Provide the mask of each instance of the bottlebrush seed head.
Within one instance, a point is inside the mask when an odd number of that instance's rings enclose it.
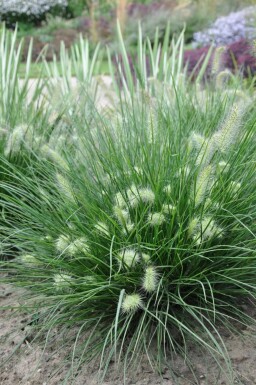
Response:
[[[51,148],[50,147],[49,145],[43,145],[41,148],[41,154],[46,158],[50,160],[54,163],[59,166],[63,169],[67,171],[69,170],[69,167],[67,163],[59,153]]]
[[[124,249],[117,255],[117,259],[120,267],[127,269],[132,267],[139,262],[140,258],[138,252],[135,250],[131,248],[126,248],[128,249]]]
[[[69,291],[70,289],[70,284],[71,284],[73,279],[72,279],[70,275],[64,274],[55,274],[53,278],[54,280],[54,285],[56,289],[56,290],[61,291]]]
[[[75,199],[74,196],[73,191],[69,182],[64,176],[59,173],[56,174],[56,179],[61,192],[63,193],[65,197],[74,203],[75,203]]]
[[[99,221],[99,223],[98,221],[96,225],[95,223],[95,230],[99,233],[107,237],[110,237],[109,229],[106,223]]]
[[[146,253],[142,253],[141,256],[142,259],[145,264],[148,264],[150,262],[151,258],[151,256],[150,255]]]
[[[130,206],[132,207],[136,207],[139,203],[140,200],[138,191],[137,187],[133,184],[126,192],[129,202]]]
[[[32,267],[33,266],[37,266],[41,264],[41,261],[40,261],[32,255],[30,254],[22,254],[20,257],[20,261],[25,265]]]
[[[120,224],[124,227],[126,226],[127,222],[131,221],[130,220],[130,216],[128,210],[124,209],[122,209],[118,206],[114,206],[114,214]]]
[[[148,224],[151,226],[158,226],[162,225],[165,221],[165,217],[163,213],[159,212],[155,212],[157,213],[150,213],[148,217]]]
[[[223,55],[226,50],[226,47],[222,46],[220,46],[216,48],[215,53],[213,58],[212,67],[212,75],[217,75],[221,70],[221,69],[223,62]]]
[[[56,248],[57,252],[63,253],[64,252],[67,250],[71,242],[70,237],[67,235],[60,235],[56,241]]]
[[[212,165],[208,165],[198,174],[196,182],[195,201],[195,205],[196,207],[201,204],[204,200],[211,186],[212,175],[213,169]]]
[[[196,133],[197,132],[192,132],[189,138],[189,149],[196,149],[194,150],[199,151],[203,146],[206,140],[205,137],[200,134]]]
[[[127,208],[126,207],[126,203],[124,198],[122,194],[120,193],[122,192],[118,192],[115,196],[115,206],[121,209]]]
[[[145,291],[149,293],[154,292],[157,288],[158,279],[158,275],[154,266],[148,266],[145,270],[144,279],[143,277],[143,282],[142,286]]]
[[[216,88],[221,90],[222,89],[223,89],[228,80],[231,76],[232,75],[230,71],[227,69],[224,70],[218,73],[218,75],[216,77]]]
[[[197,231],[199,227],[200,223],[199,218],[195,217],[196,218],[192,218],[189,223],[188,228],[188,233],[189,237],[192,237]]]
[[[177,207],[170,204],[163,204],[162,209],[163,213],[165,214],[169,214],[175,211],[176,208]]]
[[[217,169],[218,173],[219,173],[226,172],[224,173],[228,172],[230,168],[230,164],[224,161],[220,161],[217,166]]]
[[[128,222],[125,226],[124,230],[123,228],[123,233],[125,234],[129,233],[133,231],[135,227],[134,223],[130,222]]]
[[[23,143],[26,144],[26,142],[24,142],[26,138],[26,134],[28,130],[28,127],[22,125],[13,129],[13,130],[10,134],[8,139],[4,150],[4,154],[5,156],[9,156],[11,153],[14,154],[20,151],[20,149]]]
[[[163,188],[163,191],[168,195],[170,195],[172,191],[172,188],[170,184],[169,184],[167,185]]]
[[[185,166],[185,167],[180,168],[177,173],[178,178],[179,177],[183,177],[187,178],[190,174],[191,171],[189,166]]]
[[[130,313],[134,312],[143,307],[143,302],[141,296],[138,294],[135,293],[133,294],[126,295],[124,299],[121,307],[123,313]]]
[[[242,114],[241,107],[240,109],[238,105],[235,105],[232,109],[230,113],[225,120],[221,128],[212,136],[212,140],[216,143],[216,145],[220,151],[221,152],[225,154],[229,151],[231,146],[236,142],[239,136],[240,132],[240,123]]]
[[[138,190],[139,199],[140,198],[142,202],[150,204],[153,204],[155,199],[155,195],[153,191],[151,189],[147,188],[142,188]]]
[[[73,241],[69,246],[67,250],[67,252],[70,256],[74,256],[79,253],[88,253],[90,250],[87,239],[84,237],[80,237]]]
[[[231,191],[233,195],[237,195],[237,194],[241,187],[241,183],[233,181],[230,184]]]

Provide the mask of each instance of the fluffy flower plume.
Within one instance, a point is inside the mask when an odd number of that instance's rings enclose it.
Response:
[[[7,156],[19,152],[22,146],[28,147],[32,145],[33,141],[33,135],[32,128],[25,125],[20,125],[13,129],[8,138],[4,151],[4,155]]]
[[[125,234],[129,233],[133,231],[135,226],[134,223],[130,222],[128,222],[127,224],[126,222],[125,228],[123,230],[124,234]]]
[[[143,175],[143,170],[139,167],[135,166],[133,169],[137,174],[142,175]]]
[[[151,189],[147,188],[140,188],[138,191],[139,198],[140,198],[142,202],[150,204],[153,204],[155,199],[155,195],[153,191]]]
[[[138,205],[139,201],[139,196],[137,187],[133,184],[126,192],[129,202],[130,206],[132,207],[136,207]]]
[[[50,160],[51,161],[56,165],[59,166],[65,170],[69,171],[69,167],[67,163],[59,153],[51,148],[47,145],[43,145],[41,148],[41,153],[45,158]]]
[[[218,149],[223,153],[224,153],[228,152],[230,148],[237,140],[239,136],[240,132],[241,112],[241,107],[240,109],[238,105],[235,105],[225,120],[222,126],[212,137],[213,141],[215,142]]]
[[[184,176],[186,178],[189,176],[190,172],[191,171],[189,166],[187,166],[180,168],[178,171],[177,176],[182,177]]]
[[[223,46],[220,46],[216,48],[215,53],[213,58],[212,67],[212,74],[216,76],[221,70],[223,63],[223,55],[226,50],[227,49]]]
[[[230,164],[228,164],[228,163],[224,161],[220,161],[217,165],[217,171],[220,173],[224,172],[228,172],[230,168]]]
[[[64,274],[55,274],[53,278],[54,280],[54,285],[56,289],[56,290],[61,291],[69,291],[71,287],[70,286],[73,280],[70,275]]]
[[[170,204],[163,204],[162,209],[163,213],[168,214],[173,212],[174,210],[175,212],[176,207]]]
[[[155,142],[157,138],[157,120],[156,113],[152,105],[151,107],[150,105],[149,109],[147,129],[148,137],[148,143],[151,144],[155,143]]]
[[[117,259],[119,263],[120,267],[126,268],[127,269],[132,267],[139,262],[140,258],[138,253],[136,250],[129,248],[125,249],[124,249],[118,254]]]
[[[241,183],[233,181],[230,184],[231,191],[233,195],[237,195],[237,194],[241,187]]]
[[[199,224],[200,224],[199,218],[196,217],[191,219],[188,225],[188,233],[189,237],[191,237],[196,233],[199,228]]]
[[[39,265],[42,263],[39,260],[32,255],[30,254],[22,254],[20,257],[20,261],[25,265],[30,266],[30,267],[34,265],[35,266]]]
[[[152,226],[158,226],[162,225],[165,221],[165,217],[163,213],[159,212],[155,212],[157,213],[153,213],[149,214],[148,219],[148,224],[150,224]]]
[[[69,246],[67,250],[67,251],[70,256],[74,256],[79,253],[88,253],[90,250],[88,243],[88,240],[84,237],[80,237],[72,242]]]
[[[190,136],[189,139],[189,149],[195,149],[196,151],[200,151],[200,150],[203,146],[206,140],[204,136],[193,131]]]
[[[163,191],[168,195],[170,195],[172,191],[172,188],[170,184],[169,184],[167,185],[163,188]]]
[[[218,73],[218,75],[216,77],[216,88],[221,89],[223,89],[224,85],[226,84],[231,75],[231,74],[230,70],[226,69]]]
[[[115,196],[115,206],[122,209],[126,208],[127,205],[126,204],[125,200],[123,196],[119,191]]]
[[[67,235],[60,235],[56,241],[56,248],[57,252],[61,253],[65,252],[68,248],[71,242],[70,237]]]
[[[130,220],[130,216],[128,210],[120,208],[119,206],[114,206],[114,214],[120,224],[121,224],[124,228]]]
[[[144,279],[143,277],[143,282],[142,286],[145,291],[150,293],[155,291],[157,288],[158,279],[158,275],[154,266],[148,266],[145,270]]]
[[[122,305],[122,309],[123,313],[129,313],[137,311],[140,307],[141,309],[143,305],[143,302],[141,296],[138,294],[135,293],[133,294],[126,295],[123,301]]]
[[[197,229],[199,228],[200,229],[194,232],[193,239],[197,242],[195,243],[200,244],[204,241],[210,240],[216,237],[222,237],[224,232],[222,228],[219,226],[217,224],[213,219],[213,218],[209,216],[205,216],[202,220]]]
[[[128,197],[130,206],[132,207],[136,207],[141,201],[144,203],[149,204],[153,204],[155,199],[155,195],[153,191],[149,188],[138,188],[133,184],[126,192],[126,193]]]
[[[216,145],[215,140],[211,139],[205,141],[203,145],[200,149],[197,155],[196,164],[202,168],[208,166],[210,163],[216,151]]]
[[[203,202],[211,186],[212,176],[213,167],[210,165],[208,165],[201,171],[197,177],[196,183],[195,200],[195,205],[196,207]]]
[[[97,284],[97,278],[91,275],[87,275],[83,277],[83,280],[85,284]]]
[[[151,260],[151,256],[150,255],[146,253],[142,253],[141,255],[142,261],[146,264],[148,264]]]
[[[75,203],[75,199],[73,193],[73,191],[69,182],[62,174],[58,173],[56,175],[56,179],[61,192],[63,193],[66,198]]]
[[[100,233],[108,237],[110,236],[108,227],[106,223],[99,221],[95,226],[95,228],[99,234]]]

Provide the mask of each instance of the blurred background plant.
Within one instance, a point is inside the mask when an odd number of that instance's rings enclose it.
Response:
[[[171,23],[171,36],[179,34],[186,25],[185,36],[185,45],[193,43],[194,34],[209,26],[219,17],[244,8],[249,5],[255,5],[255,0],[228,0],[224,2],[219,0],[196,0],[144,1],[134,2],[126,0],[88,0],[80,1],[76,0],[48,2],[44,0],[41,7],[32,8],[25,4],[23,8],[13,0],[12,2],[4,1],[0,15],[1,19],[6,22],[8,26],[13,27],[15,22],[19,21],[18,36],[25,37],[25,49],[28,49],[30,36],[34,38],[33,61],[37,58],[43,48],[48,45],[46,56],[47,60],[51,61],[54,52],[58,57],[61,39],[68,49],[76,42],[80,33],[91,40],[95,45],[99,42],[112,46],[114,52],[117,46],[115,19],[119,18],[121,29],[126,43],[131,51],[135,50],[137,24],[140,20],[142,28],[142,34],[152,40],[154,36],[155,29],[159,28],[159,38],[163,38],[167,22]],[[231,19],[230,24],[236,24],[233,28],[238,28],[236,20]],[[219,28],[219,35],[224,34],[223,29]],[[28,9],[29,14],[23,12]],[[10,10],[8,14],[8,5]],[[15,14],[12,12],[16,9]]]
[[[6,0],[5,0],[2,0],[0,6],[0,19],[6,22],[8,26],[15,26],[16,22],[31,23],[37,24],[44,18],[47,13],[52,12],[53,14],[57,14],[65,10],[68,4],[67,0],[39,0],[35,2],[33,1]]]
[[[227,45],[242,39],[246,39],[251,40],[256,37],[256,7],[250,6],[252,7],[247,7],[237,12],[233,12],[226,16],[219,17],[208,29],[194,33],[193,37],[195,42],[199,45],[209,45],[212,43],[216,45]]]

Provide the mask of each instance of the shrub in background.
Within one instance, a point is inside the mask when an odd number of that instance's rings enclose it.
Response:
[[[47,13],[52,12],[57,12],[64,11],[68,4],[67,0],[41,0],[33,1],[27,0],[23,1],[17,0],[2,0],[0,6],[0,21],[6,21],[7,25],[11,25],[15,26],[16,21],[20,21],[24,23],[31,22],[36,22],[40,21],[44,18]]]
[[[86,0],[69,0],[67,6],[66,11],[66,15],[70,17],[76,17],[81,16],[81,15],[86,8],[88,9],[88,8],[90,1]]]
[[[221,69],[227,69],[234,73],[239,73],[246,77],[252,77],[256,75],[256,59],[255,55],[253,51],[253,42],[243,39],[231,44],[230,44],[225,47],[220,47],[223,51],[221,55],[221,64],[220,62]],[[206,57],[209,52],[210,46],[204,47],[185,51],[184,56],[184,62],[187,66],[189,72],[196,72],[200,70],[200,63],[202,59]],[[206,71],[206,75],[209,76],[211,72],[212,67],[212,63],[216,50],[213,50]]]
[[[196,43],[200,45],[206,46],[212,43],[216,45],[228,45],[233,43],[242,39],[252,39],[256,37],[256,7],[254,6],[243,9],[237,12],[233,12],[226,16],[219,17],[209,28],[204,31],[196,32],[193,36]]]

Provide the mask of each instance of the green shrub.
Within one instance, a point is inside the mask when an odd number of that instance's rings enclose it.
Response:
[[[72,17],[76,17],[81,16],[81,15],[86,8],[88,10],[90,3],[90,1],[86,0],[69,0],[68,3],[67,9],[66,10],[66,14],[71,16]]]

